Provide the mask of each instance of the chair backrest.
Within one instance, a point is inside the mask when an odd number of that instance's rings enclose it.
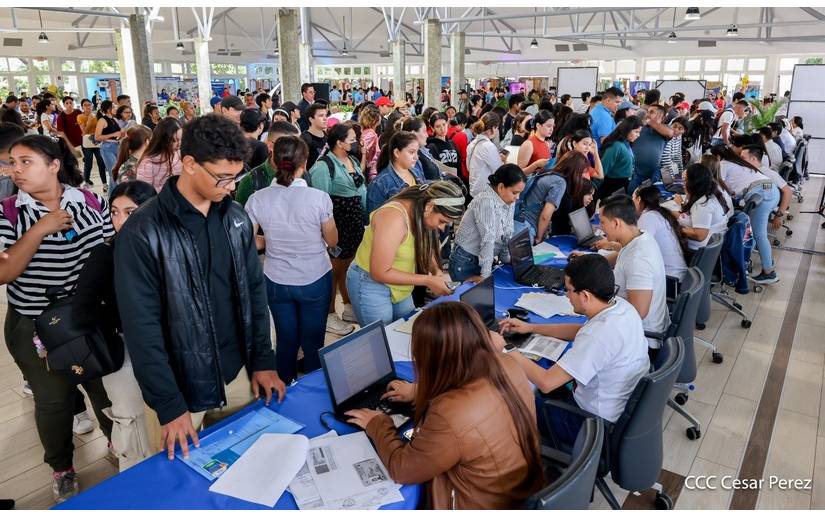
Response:
[[[697,371],[693,341],[695,327],[698,311],[705,285],[705,279],[701,269],[692,266],[684,275],[680,293],[674,305],[671,315],[671,323],[666,333],[666,337],[681,337],[684,348],[684,358],[681,370],[676,381],[683,383],[691,382],[695,379]]]
[[[683,362],[684,347],[680,337],[665,339],[656,357],[653,370],[640,380],[627,402],[624,411],[608,433],[608,461],[612,478],[620,488],[630,491],[641,491],[651,487],[658,479],[663,462],[662,422],[664,409]]]
[[[525,508],[530,509],[553,510],[561,509],[566,510],[585,510],[589,508],[593,492],[601,454],[603,448],[604,432],[602,420],[598,418],[586,418],[580,430],[571,455],[571,463],[558,478],[527,499],[525,503]]]

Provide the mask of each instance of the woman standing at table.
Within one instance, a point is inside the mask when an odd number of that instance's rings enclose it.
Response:
[[[512,164],[504,164],[488,178],[488,187],[471,201],[456,234],[456,246],[450,257],[449,274],[453,281],[463,281],[474,276],[488,277],[491,273],[494,258],[498,257],[507,262],[508,252],[508,243],[513,233],[514,216],[514,204],[525,187],[526,177],[519,166]]]
[[[532,388],[514,357],[497,354],[489,332],[476,312],[466,304],[447,301],[425,310],[413,324],[411,349],[418,376],[418,384],[396,381],[390,383],[384,397],[393,401],[410,402],[415,405],[415,431],[410,444],[401,439],[390,417],[380,412],[366,409],[349,410],[350,422],[366,430],[394,481],[404,484],[427,483],[428,509],[510,509],[520,507],[524,500],[541,487],[543,476],[539,452],[539,440]]]
[[[405,315],[414,309],[412,291],[415,286],[426,286],[437,296],[451,293],[441,272],[439,256],[439,233],[462,214],[465,200],[460,187],[450,181],[438,181],[417,186],[407,187],[371,214],[370,221],[354,259],[347,272],[347,287],[358,322],[362,326],[378,320],[389,323]]]

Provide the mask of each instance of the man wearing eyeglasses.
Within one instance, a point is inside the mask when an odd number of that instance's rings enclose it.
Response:
[[[173,459],[176,441],[180,443],[184,456],[188,457],[187,436],[198,446],[197,431],[207,410],[220,408],[219,417],[259,396],[269,403],[275,390],[280,401],[286,389],[275,371],[275,359],[271,344],[266,292],[250,220],[242,208],[228,197],[241,177],[248,146],[238,126],[226,117],[212,113],[192,120],[184,127],[180,149],[182,165],[181,176],[170,178],[158,196],[132,215],[120,233],[115,251],[116,289],[125,316],[124,333],[136,376],[147,404],[156,412],[159,425],[148,428],[151,437],[153,430],[159,434],[154,441],[167,450],[169,459]]]

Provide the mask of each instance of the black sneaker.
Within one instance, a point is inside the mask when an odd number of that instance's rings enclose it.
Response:
[[[775,271],[767,273],[763,270],[760,274],[751,278],[755,283],[762,284],[773,284],[778,283],[779,279]]]

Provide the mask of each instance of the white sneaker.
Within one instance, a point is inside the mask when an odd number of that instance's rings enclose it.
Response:
[[[326,331],[337,335],[344,336],[349,334],[353,332],[354,330],[353,326],[343,321],[335,314],[328,314],[326,326]]]
[[[24,381],[23,385],[22,390],[23,393],[29,396],[33,396],[33,392],[28,382]]]
[[[346,304],[342,313],[341,319],[346,322],[353,323],[358,323],[358,321],[355,314],[351,304]]]
[[[73,421],[73,428],[72,426],[73,433],[78,435],[90,433],[94,430],[94,423],[89,417],[87,411],[81,413],[74,416]]]

